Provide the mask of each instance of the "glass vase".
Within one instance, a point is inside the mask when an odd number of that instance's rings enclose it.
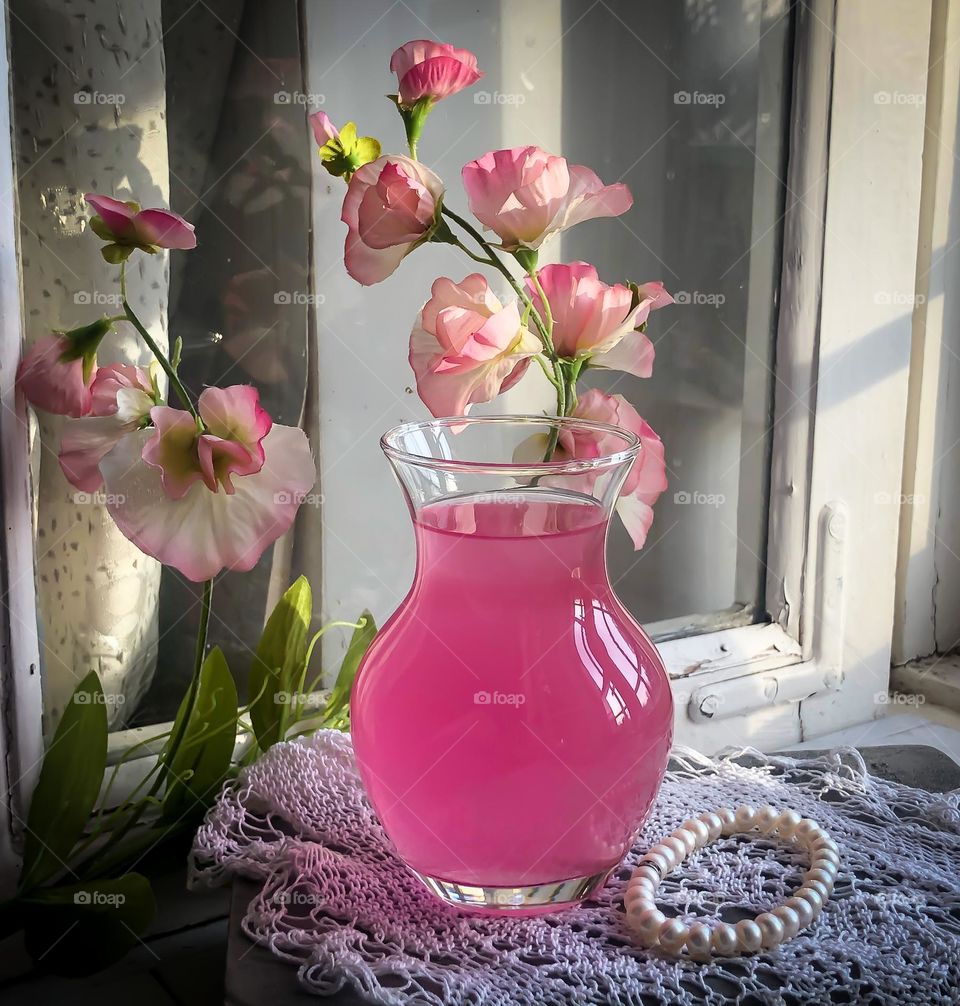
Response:
[[[372,644],[357,674],[351,701],[351,730],[359,769],[370,800],[399,855],[433,893],[452,905],[498,913],[553,911],[590,897],[625,856],[659,789],[672,740],[672,696],[664,666],[653,643],[616,597],[606,572],[605,545],[609,521],[622,483],[642,446],[632,433],[581,419],[507,416],[435,420],[396,427],[380,443],[403,488],[414,524],[418,560],[412,588]]]

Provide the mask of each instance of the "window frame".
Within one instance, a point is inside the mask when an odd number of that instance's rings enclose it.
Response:
[[[909,92],[925,91],[930,29],[930,0],[922,13],[904,0],[875,0],[868,12],[830,0],[800,0],[796,17],[778,332],[774,370],[775,405],[768,517],[766,599],[771,621],[682,635],[683,628],[705,629],[689,618],[656,633],[674,687],[676,740],[712,751],[746,735],[758,747],[777,748],[881,712],[868,697],[888,688],[898,510],[875,505],[879,493],[900,494],[909,363],[910,313],[897,304],[878,304],[874,290],[914,290],[917,248],[897,235],[918,233],[924,114],[877,104],[878,76],[863,62],[862,51],[884,67],[882,87]],[[33,564],[32,503],[30,498],[28,417],[13,391],[15,367],[0,367],[0,455],[5,543],[0,568],[6,603],[0,610],[0,782],[7,797],[0,805],[0,882],[9,885],[16,872],[22,827],[43,750],[39,656]],[[17,360],[22,339],[15,199],[0,205],[0,335],[3,361]],[[5,146],[0,155],[0,183],[15,193],[6,21],[2,22]],[[887,373],[862,388],[854,344],[879,329],[890,336],[879,352]],[[142,735],[143,728],[112,733],[109,760],[114,764]],[[155,750],[125,766],[131,787],[153,761]],[[864,454],[864,464],[854,464],[840,443]],[[865,239],[851,255],[851,234]],[[870,233],[890,235],[888,241],[868,240]],[[856,620],[844,618],[846,609],[860,612]],[[894,117],[885,125],[877,110]]]

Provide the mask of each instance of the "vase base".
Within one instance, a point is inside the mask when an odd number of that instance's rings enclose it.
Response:
[[[430,892],[451,906],[466,910],[497,914],[542,914],[573,906],[587,899],[604,884],[612,868],[596,874],[534,885],[513,887],[479,886],[438,879],[413,871]]]

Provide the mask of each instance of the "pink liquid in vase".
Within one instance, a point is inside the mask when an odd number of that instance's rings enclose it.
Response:
[[[414,510],[418,560],[412,590],[375,640],[358,674],[351,705],[353,741],[364,784],[381,821],[401,857],[437,895],[454,904],[493,912],[552,911],[590,896],[628,850],[660,787],[672,738],[672,697],[664,668],[652,642],[615,597],[606,573],[605,544],[610,509],[585,494],[534,486],[423,503]]]

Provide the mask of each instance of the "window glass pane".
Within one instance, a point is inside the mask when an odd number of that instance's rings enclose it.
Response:
[[[307,26],[308,80],[334,120],[357,116],[362,131],[378,136],[389,150],[404,149],[393,109],[383,99],[385,63],[398,40],[429,35],[474,49],[487,76],[473,90],[438,104],[429,121],[419,153],[447,182],[447,205],[462,212],[466,204],[459,177],[462,164],[494,148],[533,143],[594,169],[605,182],[625,181],[634,193],[635,207],[620,219],[585,222],[544,247],[540,261],[589,260],[608,283],[662,279],[683,303],[654,315],[649,330],[658,354],[651,380],[594,372],[588,382],[626,396],[659,432],[666,446],[671,488],[660,498],[646,549],[635,554],[623,529],[615,525],[609,544],[611,573],[627,606],[660,636],[761,617],[775,327],[791,56],[791,7],[779,0],[732,6],[658,0],[647,3],[546,0],[488,5],[414,0],[402,6],[359,0],[349,5],[309,6]],[[474,268],[452,248],[433,244],[418,250],[385,283],[362,289],[343,273],[339,191],[321,177],[317,213],[317,284],[325,299],[319,312],[320,402],[324,449],[325,602],[343,615],[363,603],[386,615],[405,593],[413,568],[413,544],[400,501],[376,447],[376,435],[392,423],[425,416],[406,361],[408,329],[437,274],[459,280]],[[552,408],[553,396],[536,367],[520,385],[478,412],[536,411]],[[345,70],[347,64],[367,67],[361,76]]]

